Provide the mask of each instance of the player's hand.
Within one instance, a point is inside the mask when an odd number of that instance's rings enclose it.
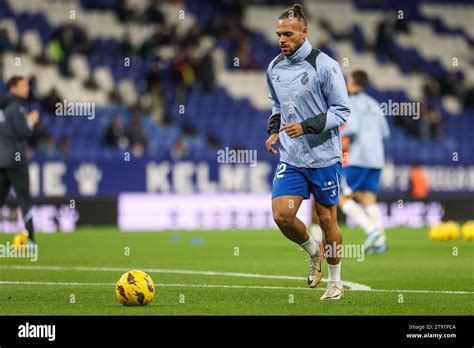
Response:
[[[270,136],[265,143],[268,151],[269,152],[272,154],[278,154],[278,151],[273,148],[273,145],[277,143],[279,140],[279,133],[275,133],[277,134],[271,134]]]
[[[38,110],[34,110],[27,114],[27,119],[31,124],[36,125],[38,123],[39,119],[39,112]]]
[[[285,131],[288,135],[291,138],[295,138],[300,136],[304,134],[303,128],[301,124],[299,123],[287,123],[289,124],[284,124],[280,131]]]

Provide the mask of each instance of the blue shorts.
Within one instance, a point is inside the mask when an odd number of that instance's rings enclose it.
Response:
[[[281,196],[301,196],[307,200],[312,192],[316,201],[321,204],[328,205],[333,205],[338,203],[339,199],[341,168],[341,163],[337,163],[331,166],[322,168],[299,168],[284,162],[280,162],[277,167],[273,181],[272,194],[272,199]]]
[[[368,191],[372,192],[376,194],[379,192],[379,184],[381,172],[381,169],[367,168],[360,167],[354,166],[348,166],[343,169],[343,176],[344,174],[343,183],[343,187],[346,183],[352,192],[357,191]]]

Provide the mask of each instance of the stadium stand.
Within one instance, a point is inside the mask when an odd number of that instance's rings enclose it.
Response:
[[[124,150],[129,150],[136,156],[160,159],[215,158],[215,149],[223,146],[257,149],[261,159],[276,160],[264,150],[265,131],[269,110],[265,73],[266,66],[279,53],[274,32],[275,20],[289,1],[259,1],[244,8],[238,2],[202,1],[165,1],[73,0],[59,1],[1,0],[0,5],[0,46],[2,81],[19,72],[32,78],[33,88],[29,104],[42,110],[42,121],[31,144],[33,159],[67,158],[89,160],[122,158]],[[309,16],[312,43],[338,60],[345,73],[361,67],[369,71],[371,78],[370,92],[378,101],[420,102],[420,123],[410,118],[389,118],[392,134],[386,145],[387,157],[396,164],[410,164],[417,161],[427,164],[450,163],[454,152],[462,153],[458,163],[472,163],[474,159],[472,144],[474,79],[472,51],[474,44],[473,26],[474,7],[469,1],[458,1],[447,10],[445,2],[404,1],[399,14],[387,13],[379,2],[356,1],[306,1],[305,6]],[[95,103],[95,117],[87,121],[80,117],[56,117],[53,105],[62,100]],[[122,140],[108,145],[104,139],[115,116],[121,123],[118,131]],[[0,94],[5,95],[5,86],[0,84]]]

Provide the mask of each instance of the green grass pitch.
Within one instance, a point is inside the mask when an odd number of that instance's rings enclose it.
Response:
[[[352,290],[346,286],[345,298],[340,301],[319,301],[326,283],[322,282],[317,289],[308,289],[305,278],[309,268],[305,253],[275,230],[248,230],[185,232],[181,231],[157,232],[120,232],[114,227],[83,227],[73,233],[38,234],[39,258],[36,263],[26,259],[0,258],[0,315],[474,315],[474,244],[463,239],[447,242],[434,242],[427,239],[427,229],[398,228],[386,230],[391,249],[384,255],[365,255],[364,262],[350,257],[343,260],[342,279],[369,287],[371,290]],[[124,307],[115,300],[114,285],[121,274],[132,269],[140,269],[148,273],[157,285],[157,295],[150,305],[143,307]],[[342,226],[345,243],[363,243],[363,232]],[[0,244],[11,241],[12,235],[1,233]],[[324,278],[328,272],[324,263]]]

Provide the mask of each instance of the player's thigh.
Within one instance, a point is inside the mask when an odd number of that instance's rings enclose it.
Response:
[[[344,177],[344,184],[348,186],[344,190],[346,193],[359,191],[364,184],[368,172],[369,171],[365,168],[354,166],[348,166],[343,169]]]
[[[377,201],[377,196],[374,192],[368,191],[361,191],[360,194],[362,204],[367,207],[368,206],[375,204]]]
[[[380,178],[381,174],[381,169],[366,169],[364,174],[362,183],[358,188],[358,190],[363,192],[361,199],[365,201],[367,199],[375,199],[379,191]]]
[[[352,193],[352,198],[358,202],[363,202],[364,200],[364,193],[363,191],[357,190]]]
[[[304,198],[305,197],[299,196],[279,196],[272,199],[272,209],[273,217],[276,222],[280,224],[289,224],[293,221]]]
[[[303,173],[301,168],[298,168],[284,162],[280,162],[277,166],[273,180],[272,187],[272,199],[282,196],[301,196],[305,199],[308,199],[310,194],[309,189],[308,181]]]
[[[341,187],[340,188],[341,176],[341,163],[337,163],[331,166],[323,168],[307,169],[305,173],[310,183],[310,189],[314,196],[315,200],[317,203],[329,206],[338,204]]]

